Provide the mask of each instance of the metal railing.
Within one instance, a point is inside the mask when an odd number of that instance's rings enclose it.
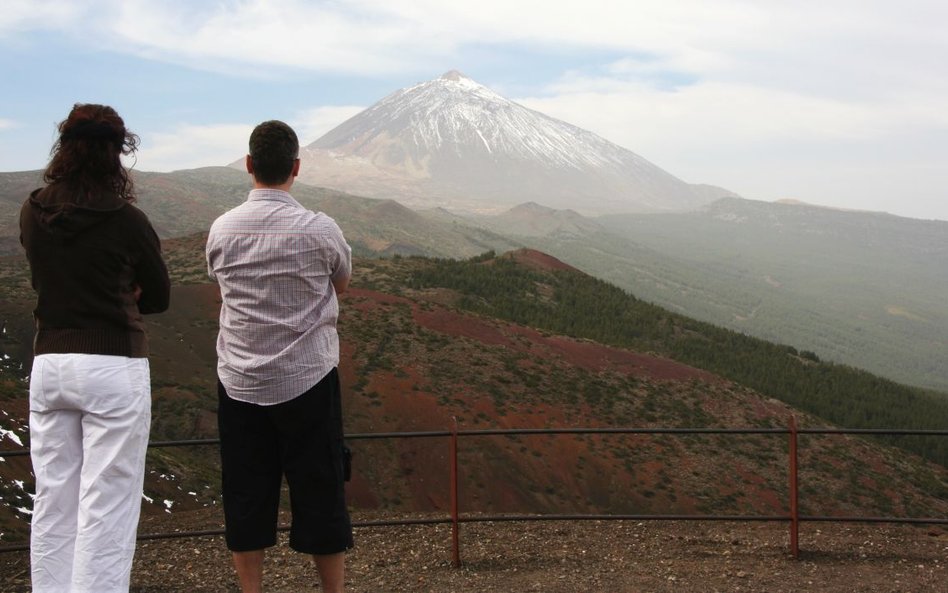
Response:
[[[790,551],[794,558],[799,558],[799,527],[802,522],[847,522],[925,524],[948,525],[948,517],[895,517],[802,515],[799,510],[798,443],[799,435],[833,435],[948,436],[948,430],[797,428],[794,417],[790,416],[787,428],[567,428],[459,430],[455,420],[451,430],[414,432],[357,433],[345,435],[348,441],[411,438],[450,438],[451,467],[449,484],[451,507],[449,516],[438,518],[380,520],[353,522],[354,527],[379,527],[450,524],[452,528],[452,553],[454,566],[461,566],[459,535],[461,523],[528,521],[594,521],[615,520],[785,522],[789,524]],[[459,481],[458,444],[460,438],[493,436],[560,435],[566,434],[582,435],[629,434],[664,435],[789,435],[788,480],[789,513],[776,515],[655,514],[478,514],[474,516],[462,516],[459,501]],[[151,540],[224,535],[224,530],[214,530],[148,534],[140,535],[138,540]],[[149,446],[154,448],[169,447],[219,445],[219,439],[152,442]],[[28,449],[0,451],[0,456],[11,457],[30,454]],[[0,546],[0,553],[27,550],[29,545]],[[281,531],[289,530],[284,526]]]

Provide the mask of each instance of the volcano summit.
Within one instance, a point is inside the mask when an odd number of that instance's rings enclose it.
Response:
[[[725,190],[688,184],[628,150],[614,144],[593,133],[522,106],[453,70],[436,79],[397,91],[349,119],[302,150],[302,182],[378,198],[391,198],[413,207],[437,207],[481,212],[500,211],[528,201],[559,209],[570,208],[585,214],[690,210],[730,193]]]

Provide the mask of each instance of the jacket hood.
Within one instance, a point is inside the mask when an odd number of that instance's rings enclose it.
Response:
[[[68,188],[54,185],[32,191],[29,201],[34,219],[44,229],[53,234],[68,237],[74,236],[90,228],[107,219],[126,206],[128,202],[114,195],[97,195],[90,197],[80,196]]]

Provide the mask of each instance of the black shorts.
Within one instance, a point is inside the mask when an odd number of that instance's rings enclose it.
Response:
[[[351,524],[345,500],[343,466],[343,435],[340,390],[337,370],[333,369],[323,380],[299,397],[281,404],[265,406],[241,402],[230,398],[222,384],[218,382],[219,401],[218,418],[221,447],[223,504],[227,547],[234,552],[260,550],[276,544],[278,512],[282,479],[285,474],[289,486],[292,517],[289,543],[294,550],[309,554],[335,554],[353,547]]]

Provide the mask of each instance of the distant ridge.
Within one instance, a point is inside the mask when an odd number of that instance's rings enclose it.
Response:
[[[604,230],[601,225],[571,209],[559,210],[551,208],[532,202],[528,202],[516,206],[506,211],[493,216],[472,216],[471,219],[500,233],[523,237],[581,237]]]
[[[784,198],[773,201],[773,203],[782,205],[797,206],[811,208],[816,208],[841,212],[889,215],[894,216],[886,212],[875,211],[863,209],[846,208],[816,204],[793,198]]]

